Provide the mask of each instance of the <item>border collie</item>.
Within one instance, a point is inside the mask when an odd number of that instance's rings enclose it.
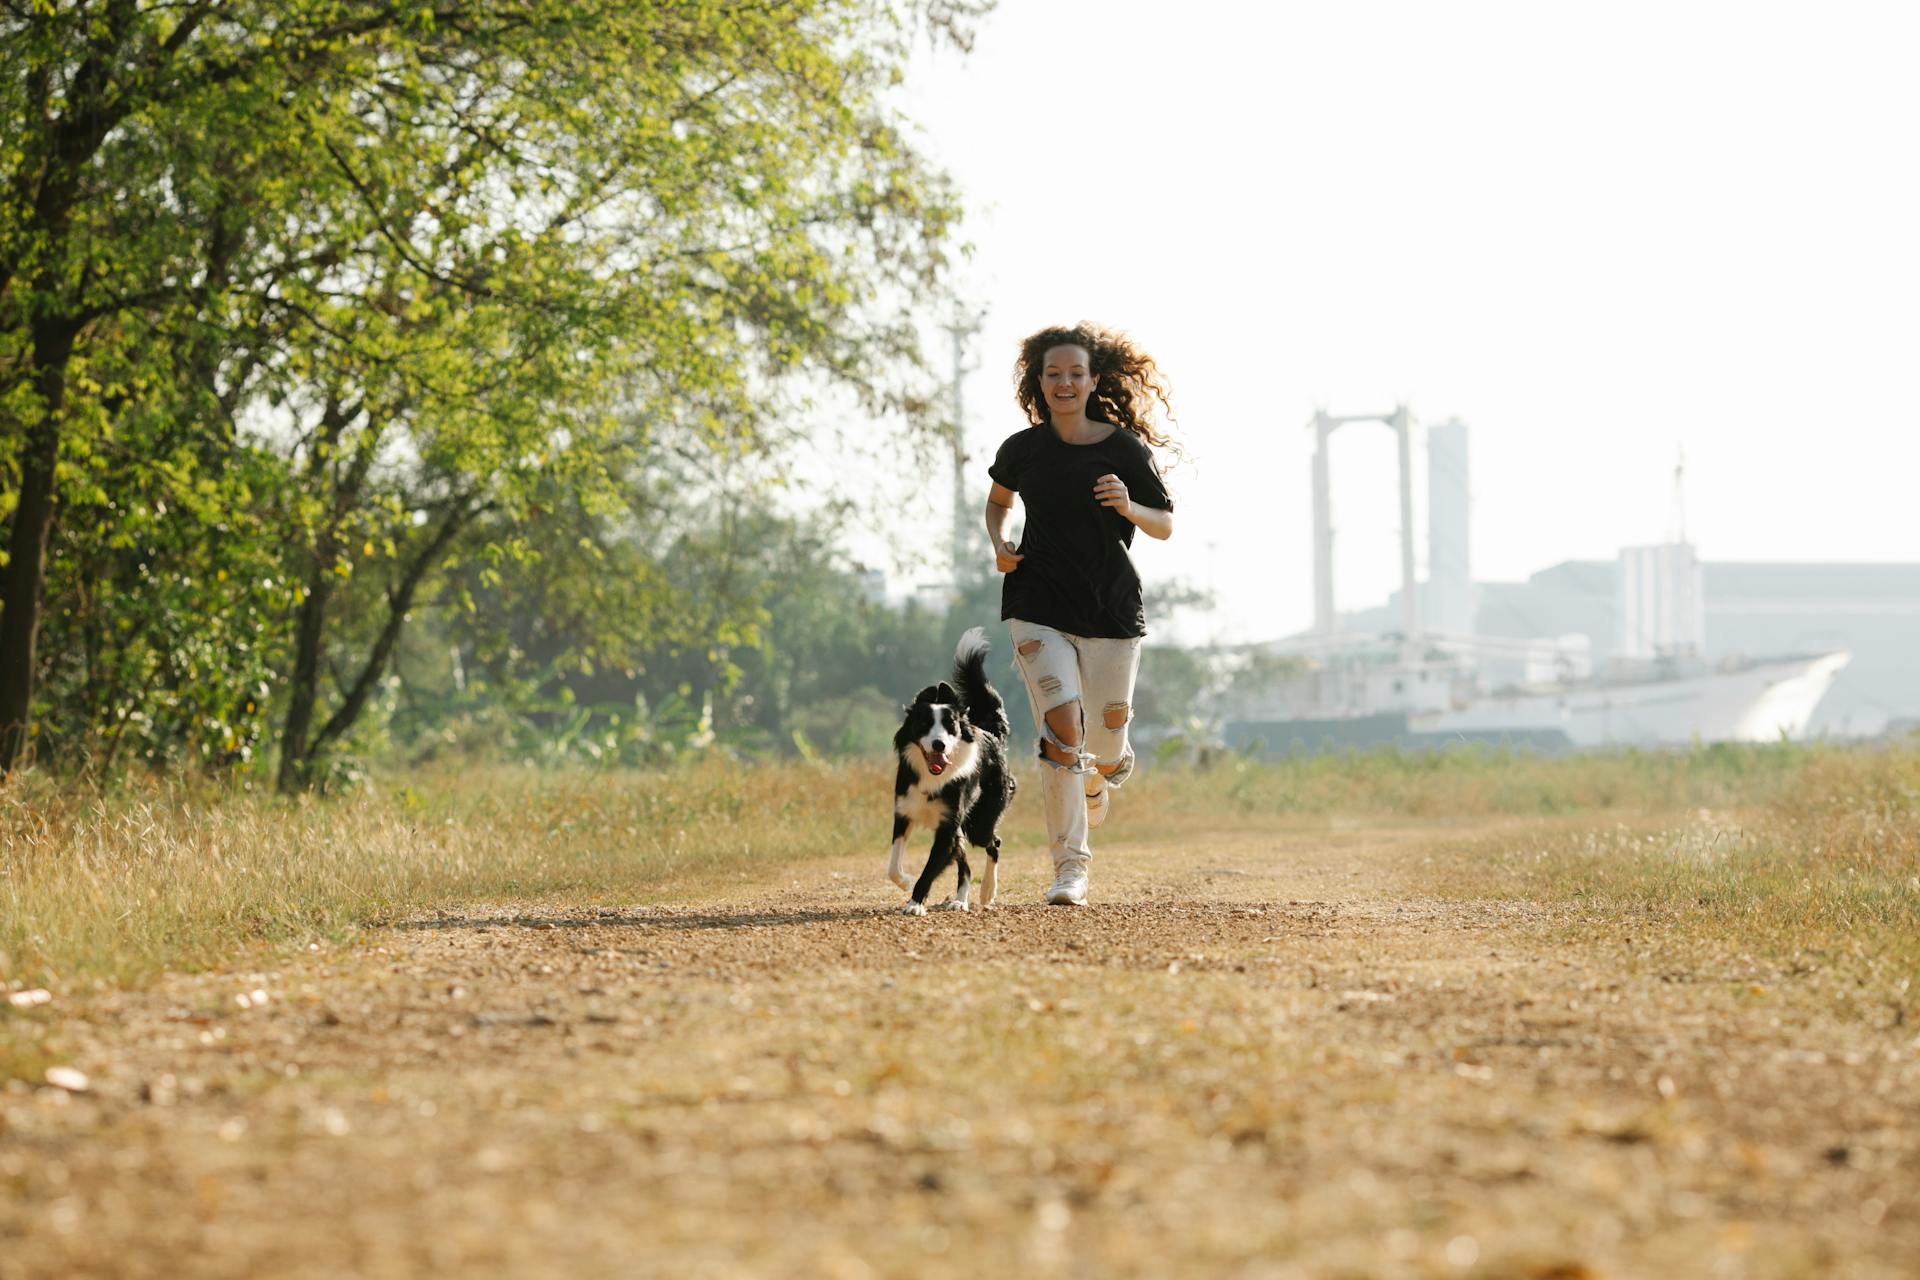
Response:
[[[985,661],[989,648],[983,628],[975,627],[963,634],[956,649],[952,680],[924,688],[908,706],[894,741],[897,758],[893,834],[886,876],[897,885],[912,892],[901,913],[924,916],[931,886],[950,864],[957,864],[957,887],[944,909],[968,910],[971,874],[962,839],[987,853],[981,880],[980,907],[991,907],[996,894],[1000,842],[996,830],[1017,788],[1006,753],[1010,727],[1002,698],[987,679]],[[917,881],[910,881],[903,867],[904,845],[916,825],[934,827],[933,843],[926,866]]]

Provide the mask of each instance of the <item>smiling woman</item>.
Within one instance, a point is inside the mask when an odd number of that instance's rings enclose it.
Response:
[[[1154,401],[1170,413],[1171,404],[1154,362],[1119,334],[1084,323],[1037,332],[1024,341],[1015,367],[1016,397],[1031,425],[1002,443],[992,465],[986,520],[998,570],[1006,575],[1002,604],[1040,735],[1044,806],[1056,878],[1046,897],[1054,905],[1084,905],[1088,880],[1088,830],[1105,819],[1111,789],[1123,784],[1134,766],[1126,735],[1145,622],[1140,580],[1128,553],[1136,527],[1163,541],[1172,534],[1172,505],[1152,449],[1173,444],[1153,420]],[[1016,494],[1026,510],[1026,526],[1017,547],[1005,535]],[[1089,729],[1085,706],[1098,703],[1100,716]]]

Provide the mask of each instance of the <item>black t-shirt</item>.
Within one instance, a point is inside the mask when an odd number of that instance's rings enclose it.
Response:
[[[1172,503],[1148,447],[1130,432],[1118,428],[1098,443],[1076,445],[1064,443],[1050,425],[1042,424],[1014,434],[1002,443],[988,472],[994,481],[1019,495],[1025,508],[1025,526],[1018,550],[1025,559],[1003,579],[1002,618],[1029,621],[1081,637],[1137,637],[1146,635],[1141,583],[1128,553],[1136,527],[1115,511],[1098,503],[1093,492],[1096,479],[1111,472],[1126,484],[1130,498],[1139,505],[1171,511]]]

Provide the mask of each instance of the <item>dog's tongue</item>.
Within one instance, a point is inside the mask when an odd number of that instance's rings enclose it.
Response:
[[[943,773],[948,764],[948,758],[945,753],[933,752],[925,752],[929,769],[932,774],[937,776]]]

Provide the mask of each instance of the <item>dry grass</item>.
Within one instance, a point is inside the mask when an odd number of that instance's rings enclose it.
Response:
[[[418,777],[410,785],[328,800],[291,800],[176,783],[135,782],[103,796],[30,776],[0,791],[0,985],[63,987],[136,982],[163,969],[195,968],[232,958],[248,945],[341,940],[401,912],[504,899],[644,900],[666,883],[685,885],[767,858],[804,858],[845,851],[849,834],[883,825],[886,799],[867,768],[770,767],[748,772],[712,763],[664,773],[545,773],[503,768]]]
[[[1718,745],[1679,753],[1629,751],[1557,758],[1501,753],[1324,757],[1260,764],[1232,757],[1205,768],[1156,771],[1125,793],[1129,827],[1151,837],[1233,829],[1333,830],[1353,822],[1399,821],[1459,829],[1460,839],[1436,845],[1416,877],[1426,889],[1452,898],[1522,901],[1577,907],[1580,928],[1656,940],[1663,956],[1681,949],[1842,968],[1894,999],[1920,974],[1920,753],[1913,749],[1776,744],[1759,746]]]
[[[1236,820],[1262,824],[1324,821],[1330,818],[1396,816],[1425,823],[1503,817],[1554,817],[1609,818],[1615,815],[1753,805],[1784,794],[1809,770],[1821,765],[1845,775],[1873,753],[1793,744],[1749,746],[1716,744],[1685,752],[1631,750],[1558,757],[1495,750],[1440,753],[1385,752],[1305,757],[1266,763],[1225,755],[1202,767],[1151,770],[1128,792],[1130,808],[1175,826]],[[1136,797],[1153,801],[1142,810]]]
[[[712,761],[659,773],[541,772],[505,767],[432,774],[338,799],[297,801],[149,779],[101,795],[30,775],[0,790],[0,984],[53,987],[134,983],[158,971],[216,964],[249,945],[341,940],[401,913],[477,901],[631,902],[754,867],[885,846],[888,775],[883,762],[741,768]],[[1460,895],[1583,901],[1618,918],[1767,936],[1789,949],[1850,944],[1895,958],[1912,956],[1920,927],[1920,756],[1910,751],[1715,746],[1688,753],[1628,752],[1557,759],[1504,753],[1325,757],[1264,765],[1232,756],[1208,766],[1149,768],[1121,797],[1128,837],[1152,841],[1200,831],[1325,829],[1353,819],[1460,827],[1463,841],[1432,867],[1436,885]],[[1042,841],[1036,805],[1026,794],[1004,834],[1016,849]]]
[[[1462,840],[1433,855],[1430,879],[1449,896],[1572,904],[1583,929],[1604,928],[1638,940],[1656,956],[1708,952],[1777,964],[1838,968],[1890,1001],[1903,996],[1920,967],[1920,758],[1910,751],[1808,751],[1754,787],[1726,792],[1717,807],[1701,803],[1618,814],[1611,823],[1599,814]]]
[[[1146,772],[1101,833],[1096,903],[1080,912],[1044,909],[1032,795],[1015,817],[1003,908],[906,920],[878,874],[885,829],[885,769],[464,776],[319,805],[136,792],[88,803],[52,793],[44,829],[17,811],[3,829],[41,860],[31,883],[10,871],[5,926],[20,938],[23,904],[67,922],[60,947],[112,946],[110,911],[129,912],[148,948],[133,974],[172,953],[158,908],[107,881],[137,834],[188,863],[165,895],[200,952],[416,915],[353,946],[269,957],[55,1003],[10,1020],[45,1033],[26,1052],[85,1073],[90,1090],[69,1097],[24,1063],[0,1089],[0,1276],[342,1274],[1375,1275],[1480,1280],[1519,1275],[1907,1276],[1920,1245],[1920,1041],[1898,978],[1912,969],[1915,754],[1771,749],[1570,760],[1389,758]],[[392,866],[329,847],[375,840]],[[80,846],[90,873],[47,865]]]

